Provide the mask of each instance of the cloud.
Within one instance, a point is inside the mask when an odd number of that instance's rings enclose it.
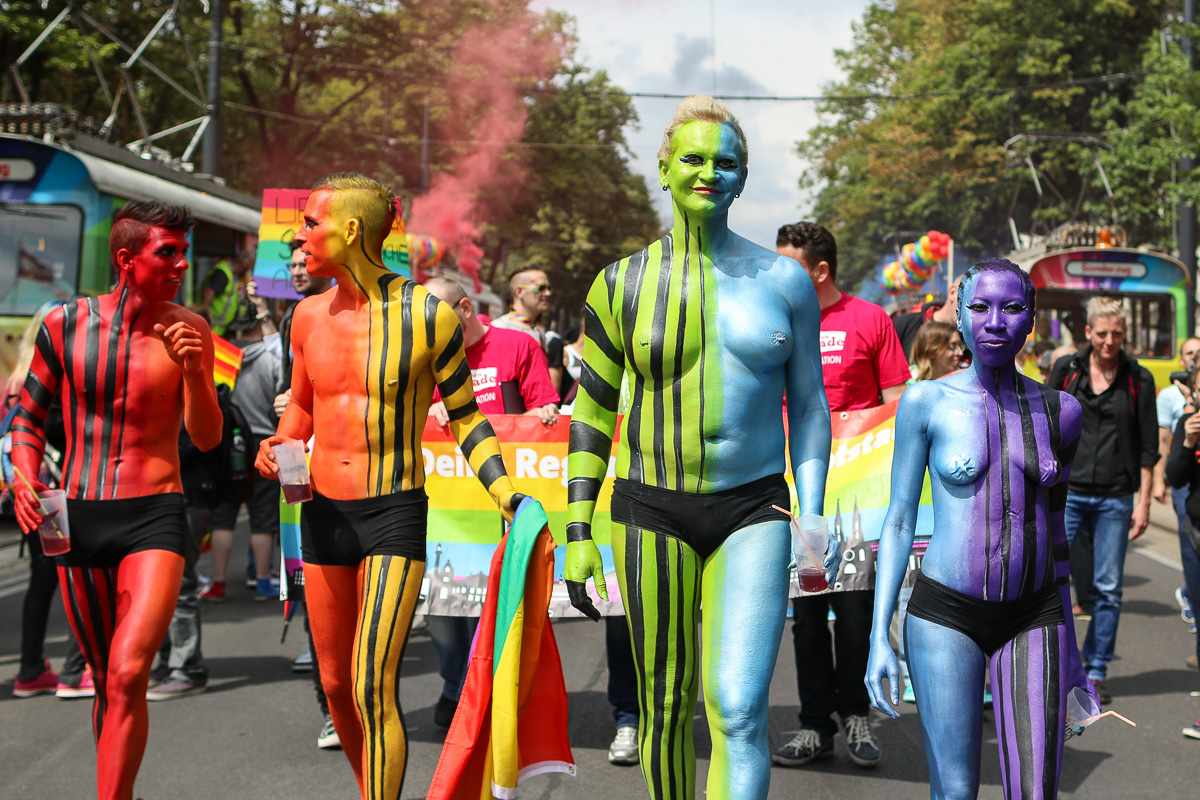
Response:
[[[672,81],[675,86],[687,86],[694,85],[697,80],[703,80],[706,74],[701,72],[701,67],[711,75],[710,57],[711,53],[711,40],[707,38],[677,36],[676,41],[676,52],[675,61],[672,71]]]

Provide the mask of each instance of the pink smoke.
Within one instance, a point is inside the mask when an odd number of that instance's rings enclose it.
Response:
[[[452,160],[451,170],[434,175],[429,192],[414,199],[410,228],[415,233],[439,238],[454,256],[458,266],[473,277],[477,291],[481,286],[478,275],[483,250],[476,244],[484,210],[477,205],[480,194],[489,189],[502,187],[505,194],[519,193],[525,186],[526,171],[521,151],[510,146],[521,139],[527,115],[522,90],[533,81],[550,79],[557,70],[563,43],[555,37],[534,34],[538,19],[523,7],[505,17],[477,23],[464,33],[455,50],[452,67],[443,86],[451,103],[449,114],[439,122],[439,138],[469,141]]]

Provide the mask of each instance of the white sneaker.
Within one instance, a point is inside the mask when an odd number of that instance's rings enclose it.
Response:
[[[608,753],[608,759],[612,764],[621,765],[635,765],[639,763],[638,742],[638,726],[625,725],[617,728],[616,735],[611,744]]]
[[[317,746],[322,749],[340,749],[341,745],[340,738],[334,727],[330,716],[326,716],[322,727],[317,738]]]

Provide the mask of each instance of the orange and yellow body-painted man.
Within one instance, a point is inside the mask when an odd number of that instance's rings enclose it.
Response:
[[[394,220],[394,199],[384,186],[359,174],[337,174],[317,182],[305,208],[303,229],[296,235],[309,274],[336,279],[337,289],[300,301],[292,320],[293,373],[291,395],[275,435],[262,442],[256,465],[265,477],[278,476],[271,445],[316,435],[310,463],[313,500],[305,504],[301,518],[307,601],[315,647],[332,719],[365,798],[398,798],[407,761],[406,734],[399,702],[399,670],[424,572],[427,505],[420,441],[435,384],[445,402],[453,432],[472,469],[508,518],[519,501],[506,474],[493,429],[476,405],[460,327],[454,312],[419,285],[382,267],[382,243]]]

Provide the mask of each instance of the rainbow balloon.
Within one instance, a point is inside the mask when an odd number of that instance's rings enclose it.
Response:
[[[931,230],[916,242],[906,244],[901,250],[900,258],[884,266],[882,286],[888,294],[896,295],[919,288],[932,277],[938,263],[947,257],[951,240],[950,235]]]

